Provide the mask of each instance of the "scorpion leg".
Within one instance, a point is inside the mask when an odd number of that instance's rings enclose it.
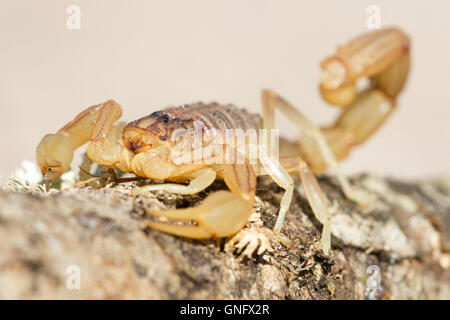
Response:
[[[307,198],[309,203],[316,218],[321,222],[323,226],[321,240],[322,247],[325,254],[327,255],[331,247],[331,231],[330,226],[331,220],[331,216],[330,212],[328,208],[328,201],[321,189],[313,173],[309,169],[306,163],[299,158],[299,163],[298,167],[302,184],[304,186]]]
[[[203,168],[194,172],[187,177],[191,179],[188,185],[177,184],[173,183],[169,184],[158,184],[143,186],[135,190],[152,191],[164,191],[172,193],[181,194],[194,194],[204,190],[213,183],[216,178],[216,173],[212,168],[206,167],[208,168]]]
[[[286,190],[283,196],[280,204],[280,208],[277,219],[275,223],[274,230],[276,233],[281,231],[285,216],[289,208],[291,201],[294,187],[294,183],[291,176],[289,174],[274,156],[268,154],[267,150],[264,146],[260,145],[258,149],[258,156],[261,163],[263,167],[269,176],[281,187]]]
[[[262,94],[263,116],[263,127],[268,130],[269,134],[271,129],[274,127],[274,114],[275,108],[277,108],[290,118],[299,128],[303,130],[305,134],[316,142],[319,152],[318,157],[323,159],[326,164],[332,171],[335,175],[344,192],[346,197],[360,204],[365,206],[369,200],[367,195],[361,191],[356,189],[351,186],[347,178],[340,169],[334,154],[326,140],[322,131],[303,115],[303,114],[284,99],[271,90],[263,90]],[[314,162],[314,157],[310,159]]]
[[[287,171],[299,171],[301,182],[305,189],[307,198],[310,205],[315,216],[323,226],[321,241],[324,253],[328,255],[331,245],[331,234],[330,227],[331,215],[328,206],[328,201],[321,189],[314,175],[309,169],[307,164],[299,157],[295,157],[291,156],[287,157],[280,156],[280,161],[268,154],[264,146],[259,146],[259,158],[261,163],[265,170],[266,174],[270,175],[279,186],[284,188],[286,191],[281,201],[280,208],[274,229],[275,232],[280,232],[282,227],[285,216],[290,204],[294,187],[293,180]]]
[[[227,164],[218,166],[225,181],[231,192],[225,191],[218,191],[208,196],[199,206],[190,208],[158,211],[154,210],[148,210],[147,213],[153,216],[166,218],[173,221],[166,222],[158,221],[148,221],[147,224],[150,228],[164,232],[186,237],[199,239],[206,238],[226,237],[235,234],[245,226],[252,211],[256,186],[256,176],[250,164]],[[189,222],[195,222],[195,224],[177,224],[173,222]]]

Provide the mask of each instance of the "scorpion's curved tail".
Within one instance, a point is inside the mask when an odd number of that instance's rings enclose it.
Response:
[[[410,41],[407,35],[398,28],[388,28],[361,35],[344,46],[340,46],[334,55],[325,59],[322,63],[323,72],[320,87],[321,96],[329,103],[346,108],[332,126],[322,128],[321,130],[335,156],[339,161],[347,156],[351,148],[364,142],[381,126],[395,108],[396,98],[402,90],[406,82],[410,67]],[[324,171],[327,167],[326,163],[322,158],[314,140],[306,136],[299,141],[301,156],[309,165],[313,172],[318,173]],[[362,78],[368,78],[370,82],[368,87],[362,90],[357,90],[357,81]]]

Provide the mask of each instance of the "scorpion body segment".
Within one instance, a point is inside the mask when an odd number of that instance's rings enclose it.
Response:
[[[131,122],[125,127],[123,133],[124,145],[134,152],[143,147],[149,143],[138,139],[139,133],[150,136],[157,137],[161,143],[165,142],[169,145],[180,132],[186,133],[195,130],[194,125],[204,133],[201,137],[203,147],[216,143],[222,143],[221,141],[217,141],[219,137],[224,137],[227,130],[232,130],[241,129],[245,131],[249,130],[259,130],[261,127],[261,118],[258,114],[253,114],[244,109],[231,105],[223,105],[216,103],[212,103],[206,104],[199,102],[200,103],[184,105],[179,107],[173,107],[158,111],[135,121]]]
[[[223,130],[241,128],[245,130],[250,129],[259,129],[261,125],[261,116],[249,112],[245,109],[230,105],[223,105],[216,103],[205,104],[200,102],[193,104],[189,104],[177,107],[173,107],[158,111],[128,124],[127,127],[136,127],[147,128],[147,130],[155,130],[155,133],[165,130],[166,138],[170,137],[170,130],[181,126],[187,129],[187,125],[195,121],[201,123],[205,128],[210,129]]]
[[[180,222],[192,222],[185,224],[156,220],[149,221],[148,226],[157,230],[191,238],[238,237],[242,228],[246,225],[252,212],[258,175],[268,175],[285,191],[280,204],[280,208],[273,232],[280,232],[293,195],[294,183],[289,173],[297,172],[304,188],[306,197],[316,217],[323,225],[321,241],[324,253],[328,254],[331,244],[330,212],[328,202],[313,174],[329,169],[336,177],[346,196],[359,204],[367,205],[368,199],[366,194],[353,187],[339,169],[338,160],[346,157],[350,148],[367,140],[385,120],[394,108],[396,97],[404,86],[409,70],[409,39],[401,30],[392,28],[372,32],[361,36],[338,49],[336,53],[322,63],[323,74],[320,86],[321,95],[326,101],[346,108],[338,119],[332,126],[320,128],[315,125],[290,103],[271,90],[262,90],[262,117],[233,106],[214,103],[207,104],[199,103],[161,110],[129,123],[117,122],[122,113],[121,106],[112,100],[91,107],[82,112],[56,133],[44,136],[37,148],[36,155],[37,162],[45,178],[49,180],[57,178],[70,167],[75,149],[88,141],[87,155],[95,162],[129,172],[141,177],[170,182],[145,186],[138,190],[142,192],[158,190],[182,194],[194,194],[210,186],[215,179],[223,179],[229,190],[212,193],[197,207],[158,211],[149,210],[150,215]],[[273,128],[276,108],[283,113],[305,133],[296,143],[280,139],[280,156],[276,157],[269,146],[260,143],[260,129],[265,129],[269,137]],[[223,140],[227,130],[254,131],[258,139],[253,140],[246,134],[244,138],[245,149],[242,153],[237,139]],[[356,81],[362,77],[369,77],[370,83],[363,91],[356,90]],[[243,238],[231,241],[244,247],[248,234]],[[228,158],[229,152],[236,153],[236,157]],[[195,161],[198,152],[202,155],[200,161]],[[195,132],[199,127],[201,134],[198,139]],[[251,156],[256,156],[257,162],[250,161]]]

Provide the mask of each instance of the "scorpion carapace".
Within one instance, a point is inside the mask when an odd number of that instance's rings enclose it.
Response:
[[[119,104],[112,100],[86,109],[55,134],[48,134],[41,141],[36,151],[37,162],[46,180],[57,178],[70,167],[74,150],[88,141],[87,156],[95,162],[146,178],[171,182],[144,186],[143,190],[160,190],[183,194],[193,194],[205,189],[217,178],[223,179],[230,191],[220,191],[210,194],[198,207],[148,212],[154,216],[167,218],[174,221],[189,221],[194,223],[183,224],[157,220],[148,221],[149,228],[191,238],[238,237],[242,228],[246,225],[253,208],[257,175],[269,175],[284,191],[274,230],[280,233],[285,215],[289,208],[294,188],[290,173],[298,172],[310,205],[317,219],[323,224],[322,243],[324,253],[328,254],[331,245],[330,216],[327,200],[313,174],[321,172],[328,168],[335,174],[347,197],[363,205],[368,203],[367,195],[351,186],[345,176],[340,172],[337,160],[344,158],[352,146],[362,143],[381,125],[395,106],[395,99],[403,87],[409,71],[409,39],[401,30],[393,28],[369,32],[338,48],[337,53],[322,63],[323,73],[320,89],[325,101],[347,108],[332,127],[319,128],[288,102],[271,90],[262,90],[262,118],[232,105],[208,104],[200,103],[162,110],[130,123],[116,122],[121,116],[122,110]],[[303,136],[295,143],[280,139],[280,155],[276,156],[271,146],[261,143],[261,132],[267,132],[270,137],[274,124],[275,108],[284,113],[303,131]],[[244,153],[240,149],[236,139],[223,139],[228,129],[244,133]],[[366,89],[357,92],[356,81],[362,77],[368,77],[371,81]],[[200,161],[195,155],[200,154]]]

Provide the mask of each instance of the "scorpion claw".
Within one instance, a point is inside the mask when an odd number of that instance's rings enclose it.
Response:
[[[230,236],[236,233],[245,226],[251,213],[252,203],[240,196],[226,191],[219,191],[208,196],[199,206],[191,208],[156,211],[150,210],[146,212],[152,216],[166,218],[172,221],[167,222],[157,221],[148,221],[147,224],[150,228],[180,236],[199,239],[225,237]],[[196,224],[178,224],[175,222],[193,222]]]
[[[164,232],[190,238],[213,238],[214,234],[197,225],[180,225],[171,223],[156,221],[150,221],[146,223],[149,228]]]

